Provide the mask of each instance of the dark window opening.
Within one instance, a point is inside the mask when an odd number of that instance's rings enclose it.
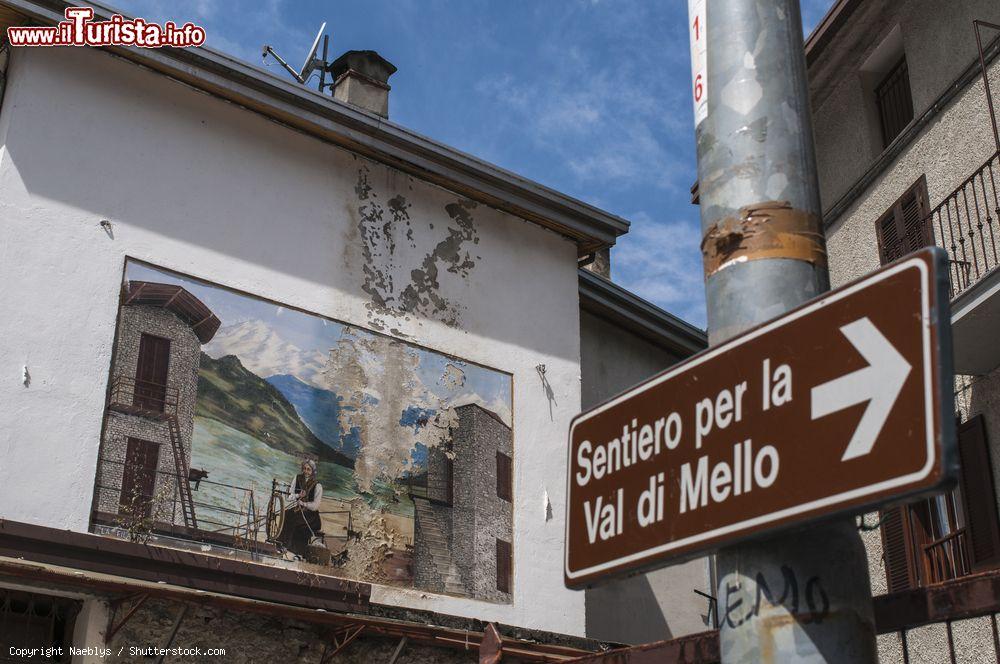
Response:
[[[52,650],[52,656],[33,658],[39,661],[56,662],[70,662],[72,658],[68,651],[72,641],[74,621],[81,605],[79,601],[0,588],[0,643],[3,647],[0,651],[0,662],[24,662],[24,657],[14,657],[11,648],[62,648],[62,654]]]
[[[955,490],[884,511],[881,515],[881,530],[888,591],[891,593],[961,577],[973,573],[1000,567],[1000,526],[988,445],[983,418],[981,414],[958,426],[958,443],[960,462],[959,483]]]
[[[159,452],[159,445],[150,441],[129,437],[127,443],[119,503],[126,513],[135,517],[148,518],[151,514]]]
[[[454,505],[454,461],[450,456],[446,456],[444,460],[444,492],[441,501],[447,505]],[[449,451],[451,451],[451,447],[449,444]]]
[[[510,543],[500,539],[496,539],[496,563],[497,577],[496,584],[497,590],[506,593],[511,593],[512,559],[512,547]]]
[[[876,100],[883,141],[883,148],[889,145],[913,119],[913,106],[907,64],[904,56],[888,73],[875,89]]]
[[[140,340],[136,374],[136,384],[133,403],[136,407],[146,410],[163,413],[165,404],[167,380],[170,354],[170,340],[143,333]]]
[[[922,176],[876,221],[876,228],[881,264],[887,264],[923,247],[934,245],[933,230],[929,221],[929,210],[926,178]]]
[[[415,474],[410,474],[407,479],[410,496],[424,498],[435,503],[450,506],[454,504],[454,477],[453,444],[449,441],[446,447],[439,446],[429,449],[426,470]]]
[[[496,459],[497,485],[497,496],[506,501],[512,502],[512,461],[510,457],[501,452],[496,452]]]

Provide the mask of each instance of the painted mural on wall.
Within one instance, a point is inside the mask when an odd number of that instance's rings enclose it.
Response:
[[[126,266],[92,517],[95,532],[349,578],[501,602],[510,601],[512,514],[511,376],[395,339],[132,261]]]

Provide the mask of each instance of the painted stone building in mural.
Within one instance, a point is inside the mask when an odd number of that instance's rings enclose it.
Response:
[[[386,661],[401,647],[400,661],[468,661],[479,643],[496,637],[529,662],[564,658],[601,648],[588,634],[610,641],[638,638],[600,615],[642,605],[650,634],[695,632],[708,583],[704,564],[649,576],[596,597],[565,589],[561,570],[567,427],[586,400],[703,347],[705,336],[609,284],[587,281],[578,266],[628,230],[627,221],[405,129],[388,119],[388,74],[363,54],[343,61],[331,96],[210,49],[13,49],[0,43],[0,242],[20,249],[0,264],[4,375],[0,426],[9,440],[0,470],[0,606],[19,592],[50,599],[61,613],[62,643],[115,648],[140,642],[226,648],[246,659]],[[321,531],[309,533],[312,553],[286,556],[260,524],[260,517],[300,508],[286,491],[305,457],[316,461]],[[67,3],[0,0],[0,25],[54,23]],[[121,532],[122,487],[143,499],[152,493],[149,540],[137,543]],[[441,458],[450,460],[455,489],[449,501],[429,500]],[[652,358],[643,343],[601,351],[625,329],[670,350]],[[189,477],[193,513],[187,515],[179,493]],[[45,468],[46,491],[36,491],[38,468]],[[667,600],[666,587],[681,589],[681,599]],[[142,472],[117,471],[127,460]],[[96,5],[98,19],[114,13]]]
[[[106,525],[133,525],[136,519],[148,518],[163,525],[197,529],[189,475],[201,345],[210,342],[221,322],[202,302],[180,286],[132,280],[123,287],[115,350],[112,360],[108,402],[95,493],[95,520]]]
[[[477,404],[456,407],[458,422],[453,428],[449,444],[431,450],[428,461],[426,498],[413,496],[416,508],[415,537],[415,578],[419,586],[446,592],[467,594],[478,599],[504,602],[510,600],[513,573],[510,536],[512,532],[513,492],[512,440],[510,427],[495,413]]]

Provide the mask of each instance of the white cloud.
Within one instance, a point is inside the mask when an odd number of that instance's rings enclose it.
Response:
[[[646,30],[637,35],[634,27],[648,19],[641,4],[627,3],[614,9],[615,23],[626,21],[630,38],[620,46],[626,53],[608,59],[603,50],[557,39],[539,48],[540,70],[529,78],[517,79],[506,73],[481,80],[475,89],[491,103],[507,110],[508,131],[517,131],[562,162],[576,181],[570,190],[613,189],[645,187],[669,191],[690,185],[679,183],[689,177],[678,165],[679,154],[670,145],[680,136],[685,140],[691,132],[686,92],[671,85],[664,68],[678,57],[674,49],[665,49],[662,43],[651,43]],[[682,66],[687,67],[685,54]]]
[[[632,215],[633,222],[632,229],[612,250],[612,273],[616,282],[647,300],[699,327],[705,327],[704,289],[700,247],[700,230],[696,222],[686,220],[656,221],[643,211]]]

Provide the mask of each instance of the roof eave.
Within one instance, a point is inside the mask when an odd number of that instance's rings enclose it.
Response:
[[[812,66],[829,43],[833,41],[839,31],[846,23],[855,10],[861,5],[862,0],[837,0],[830,8],[805,41],[805,51],[807,66]]]
[[[580,256],[614,244],[617,237],[628,231],[629,221],[573,198],[354,107],[206,47],[145,49],[115,46],[102,49],[282,123],[445,188],[554,231],[576,242]],[[7,6],[39,25],[52,25],[64,19],[63,10],[72,4],[57,0],[0,0],[0,6]],[[118,11],[93,2],[96,19],[107,19]]]
[[[580,304],[581,308],[623,326],[649,341],[672,352],[680,358],[684,358],[704,350],[707,346],[707,336],[705,332],[649,302],[611,281],[584,269],[578,269]]]

